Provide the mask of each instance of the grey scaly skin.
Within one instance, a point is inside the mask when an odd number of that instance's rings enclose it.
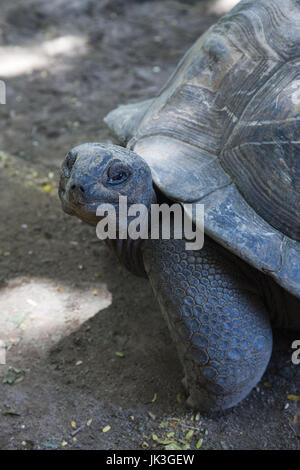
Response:
[[[107,242],[123,264],[135,274],[148,277],[174,340],[185,374],[184,383],[189,395],[187,404],[195,408],[205,410],[225,409],[234,405],[244,398],[259,381],[268,364],[272,348],[272,331],[262,288],[264,276],[248,266],[206,236],[204,246],[200,251],[186,251],[184,240],[111,240]],[[62,167],[59,193],[63,208],[69,215],[75,215],[91,225],[96,225],[100,219],[94,215],[98,204],[109,201],[116,205],[119,195],[127,195],[129,204],[142,201],[150,210],[151,203],[156,200],[150,170],[144,160],[135,153],[121,147],[98,144],[85,144],[75,148],[68,154]]]
[[[189,394],[187,404],[194,408],[207,410],[224,409],[234,406],[247,395],[260,379],[265,370],[270,358],[272,347],[272,332],[267,311],[258,287],[253,281],[245,276],[238,264],[210,239],[206,237],[204,247],[199,251],[185,251],[185,240],[162,240],[150,242],[144,251],[144,260],[149,279],[156,295],[176,346],[185,372],[184,382]]]

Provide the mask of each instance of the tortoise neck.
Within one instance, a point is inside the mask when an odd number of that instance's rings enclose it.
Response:
[[[106,242],[109,247],[115,254],[122,265],[126,267],[129,271],[138,276],[148,278],[144,267],[143,254],[142,249],[144,244],[146,240],[143,238],[131,239],[128,234],[126,239],[115,238],[117,239],[106,239]],[[151,225],[151,206],[148,212],[148,236],[150,233]],[[157,202],[157,198],[154,188],[153,191],[151,204],[155,204]]]
[[[144,266],[142,247],[145,240],[141,239],[133,240],[128,238],[126,239],[106,239],[106,242],[110,249],[114,252],[118,259],[121,264],[132,273],[140,277],[148,278]]]

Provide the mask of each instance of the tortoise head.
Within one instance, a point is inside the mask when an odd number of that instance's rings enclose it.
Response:
[[[61,200],[63,210],[70,215],[74,215],[90,225],[96,225],[100,219],[96,214],[98,206],[104,203],[112,204],[115,209],[118,222],[119,196],[126,196],[128,207],[133,204],[144,204],[149,210],[154,197],[151,170],[144,160],[137,154],[120,146],[97,143],[86,143],[73,148],[68,152],[62,165],[59,188],[59,196]]]

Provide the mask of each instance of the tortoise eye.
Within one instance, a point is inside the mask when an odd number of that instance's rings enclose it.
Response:
[[[108,169],[107,174],[108,178],[107,182],[111,185],[115,185],[120,184],[124,182],[128,179],[130,173],[128,169],[122,165],[113,165]]]

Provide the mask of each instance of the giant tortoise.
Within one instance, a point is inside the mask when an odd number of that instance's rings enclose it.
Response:
[[[300,330],[300,24],[300,0],[243,0],[196,41],[183,57],[172,76],[156,97],[137,104],[124,105],[109,113],[105,121],[117,137],[122,146],[100,143],[86,143],[73,148],[67,155],[62,166],[59,193],[64,211],[94,226],[100,220],[95,211],[101,203],[110,203],[118,210],[119,196],[127,197],[128,204],[144,204],[150,212],[154,203],[179,203],[196,226],[201,223],[193,207],[197,204],[204,204],[204,220],[205,240],[201,250],[186,249],[186,240],[174,237],[154,239],[115,238],[107,242],[123,264],[135,274],[148,277],[174,340],[185,374],[184,382],[188,395],[187,404],[201,410],[217,410],[232,407],[243,399],[259,381],[268,364],[272,349],[272,326]]]

